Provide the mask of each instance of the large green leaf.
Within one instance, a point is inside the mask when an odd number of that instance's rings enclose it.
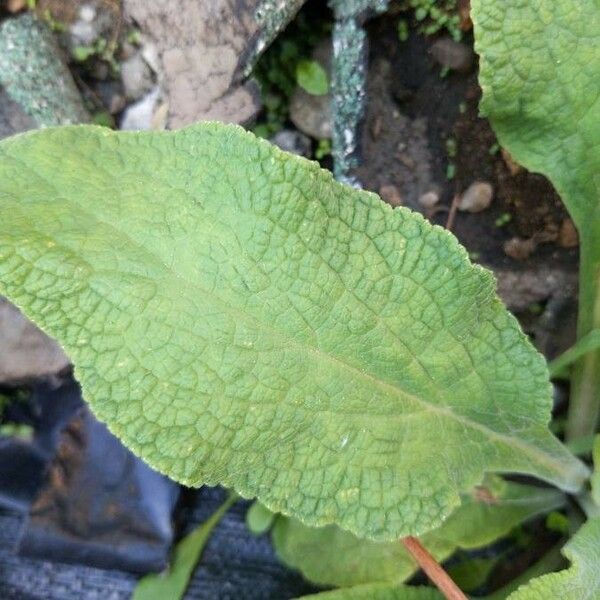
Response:
[[[471,0],[476,36],[476,49],[480,55],[480,80],[483,91],[482,111],[491,120],[500,141],[517,161],[532,170],[543,173],[551,179],[581,231],[593,228],[596,234],[600,233],[600,59],[600,1],[594,0]]]
[[[555,573],[544,575],[533,580],[510,595],[509,600],[598,600],[600,596],[600,518],[587,521],[563,549],[563,554],[572,562],[572,566],[568,569]]]
[[[273,541],[279,557],[291,567],[299,569],[306,578],[320,585],[350,586],[379,581],[401,582],[411,576],[419,567],[400,542],[375,542],[358,538],[352,534],[333,525],[319,528],[307,527],[294,518],[278,517],[273,530]],[[442,561],[452,554],[458,547],[468,549],[484,546],[507,534],[518,524],[537,515],[553,510],[564,503],[564,495],[552,489],[543,489],[521,484],[506,482],[496,477],[486,482],[486,486],[464,497],[462,505],[437,529],[422,535],[421,542],[438,561]]]
[[[579,339],[600,326],[600,171],[600,13],[600,0],[472,0],[472,15],[475,26],[476,48],[481,57],[480,80],[483,91],[482,110],[489,118],[501,142],[520,163],[549,177],[564,201],[579,230],[580,254],[578,333]],[[579,360],[572,376],[571,397],[565,435],[569,441],[590,435],[596,431],[600,412],[600,350],[596,349]]]
[[[516,471],[535,475],[568,490],[577,490],[588,471],[547,430],[552,395],[545,363],[495,296],[492,274],[472,264],[453,236],[406,209],[392,209],[374,195],[338,184],[316,164],[284,153],[237,127],[206,123],[177,132],[115,133],[103,128],[79,126],[24,134],[0,143],[0,290],[61,344],[73,360],[83,392],[95,413],[123,442],[155,468],[188,485],[223,483],[246,497],[256,496],[271,510],[294,516],[314,527],[334,522],[362,537],[388,541],[437,527],[460,501],[460,493],[479,484],[485,471]]]

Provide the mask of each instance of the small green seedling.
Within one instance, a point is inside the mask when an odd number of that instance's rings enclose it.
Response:
[[[409,22],[404,19],[400,19],[397,24],[397,30],[398,38],[400,42],[404,42],[408,40],[410,31],[409,26]]]
[[[500,150],[500,146],[497,142],[493,144],[490,147],[488,151],[490,156],[494,156],[497,155]]]
[[[329,87],[328,77],[326,71],[317,61],[311,60],[303,60],[298,63],[296,70],[296,78],[298,85],[310,94],[318,96],[327,94]]]
[[[495,227],[500,228],[505,226],[511,222],[512,220],[512,216],[510,213],[504,212],[496,218],[494,222],[495,226]]]
[[[454,40],[459,41],[462,37],[462,32],[460,28],[460,19],[457,10],[457,4],[456,0],[409,0],[408,5],[414,9],[414,14],[415,18],[420,24],[419,30],[426,35],[434,35],[445,30],[451,35]]]
[[[331,155],[332,150],[331,139],[327,138],[319,140],[314,155],[315,159],[319,161],[323,159],[327,156]]]

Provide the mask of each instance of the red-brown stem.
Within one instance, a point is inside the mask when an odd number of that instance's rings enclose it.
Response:
[[[402,539],[402,543],[428,577],[437,587],[447,600],[468,600],[464,593],[458,587],[446,572],[424,547],[417,538],[410,536]]]
[[[445,228],[449,231],[451,231],[454,225],[460,197],[457,193],[453,199],[450,208],[448,217]]]

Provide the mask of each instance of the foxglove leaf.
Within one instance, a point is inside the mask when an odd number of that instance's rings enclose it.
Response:
[[[501,143],[519,163],[531,170],[542,173],[551,179],[581,232],[591,230],[600,233],[600,109],[600,3],[596,0],[535,0],[505,0],[499,1],[471,0],[471,13],[475,26],[476,49],[480,56],[480,81],[483,92],[481,110],[491,121]]]
[[[571,491],[578,490],[588,470],[547,431],[552,394],[545,364],[495,295],[492,274],[472,264],[453,236],[406,209],[392,209],[375,195],[341,185],[316,164],[285,153],[237,127],[206,123],[176,132],[118,133],[92,126],[49,129],[17,136],[0,142],[0,291],[65,347],[92,410],[131,449],[158,470],[189,486],[220,484],[313,526],[335,523],[361,537],[389,541],[437,527],[460,502],[460,494],[478,484],[487,470],[529,473]]]

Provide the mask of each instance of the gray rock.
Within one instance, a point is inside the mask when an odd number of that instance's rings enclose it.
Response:
[[[0,82],[12,100],[19,104],[23,111],[32,117],[38,126],[51,126],[85,122],[89,120],[89,116],[70,72],[63,59],[63,55],[54,36],[47,26],[29,12],[6,20],[0,25]]]
[[[539,267],[539,268],[526,269],[517,271],[513,269],[494,269],[494,273],[497,279],[497,291],[498,295],[511,311],[520,313],[535,303],[544,302],[553,297],[575,297],[577,288],[577,273],[558,268]]]
[[[330,138],[332,133],[331,118],[331,99],[329,95],[316,96],[309,94],[299,87],[295,92],[290,103],[290,119],[297,128],[304,133],[316,139]]]
[[[537,265],[517,271],[513,269],[493,269],[497,280],[497,291],[499,296],[513,313],[519,314],[526,332],[531,335],[536,347],[548,358],[553,358],[561,354],[575,342],[577,303],[577,272],[567,266],[543,266]],[[545,304],[542,314],[535,316],[531,310],[532,306]]]
[[[123,114],[120,125],[120,129],[125,130],[148,130],[153,129],[153,120],[160,95],[160,89],[157,87],[137,102],[127,107]]]
[[[127,104],[121,82],[109,79],[107,80],[98,82],[94,89],[100,98],[104,107],[113,115],[122,111]]]
[[[440,194],[435,190],[431,190],[421,195],[418,199],[418,203],[425,208],[432,208],[439,203],[440,198]]]
[[[273,135],[270,139],[271,142],[283,150],[295,154],[309,158],[312,153],[312,144],[310,138],[299,131],[284,129]]]
[[[434,42],[430,49],[430,53],[439,65],[445,68],[461,72],[468,72],[473,66],[475,56],[471,47],[447,37],[444,37]]]
[[[151,41],[147,36],[141,35],[141,52],[142,56],[151,69],[155,74],[160,72],[161,68],[160,58],[156,44]]]
[[[88,3],[82,5],[79,9],[78,19],[72,23],[69,28],[69,33],[71,38],[70,42],[73,47],[80,46],[90,46],[100,37],[100,29],[99,24],[96,19],[97,17],[97,10],[94,3]]]
[[[168,127],[173,128],[182,127],[203,119],[211,119],[244,124],[254,118],[260,109],[260,96],[257,84],[244,78],[256,58],[299,9],[304,0],[212,0],[206,3],[195,0],[181,0],[175,3],[170,0],[124,0],[124,11],[127,18],[136,22],[155,44],[160,64],[159,79],[163,85],[168,104]]]
[[[154,86],[154,84],[151,70],[140,52],[134,54],[121,63],[121,79],[126,97],[130,100],[137,100],[148,93]]]
[[[392,206],[395,207],[403,205],[403,199],[398,188],[392,184],[385,184],[380,187],[378,192],[380,197],[386,202]]]
[[[12,101],[4,89],[0,85],[0,139],[21,132],[36,128],[36,124],[32,117],[26,114],[17,103]]]
[[[478,181],[470,185],[462,195],[459,201],[458,209],[465,212],[478,213],[488,208],[492,202],[494,193],[493,186],[487,182]]]
[[[67,42],[71,49],[78,47],[88,47],[93,46],[95,42],[102,38],[109,41],[117,33],[120,26],[120,11],[117,3],[103,0],[63,0],[65,13],[74,13],[73,20],[69,22],[67,34]]]
[[[527,238],[513,237],[503,243],[503,249],[505,254],[515,260],[522,261],[528,259],[537,247],[537,241],[533,238]]]
[[[68,366],[69,360],[57,343],[50,338],[24,317],[19,310],[5,299],[0,297],[0,362],[0,383],[4,384],[17,382],[42,376],[54,374]]]

